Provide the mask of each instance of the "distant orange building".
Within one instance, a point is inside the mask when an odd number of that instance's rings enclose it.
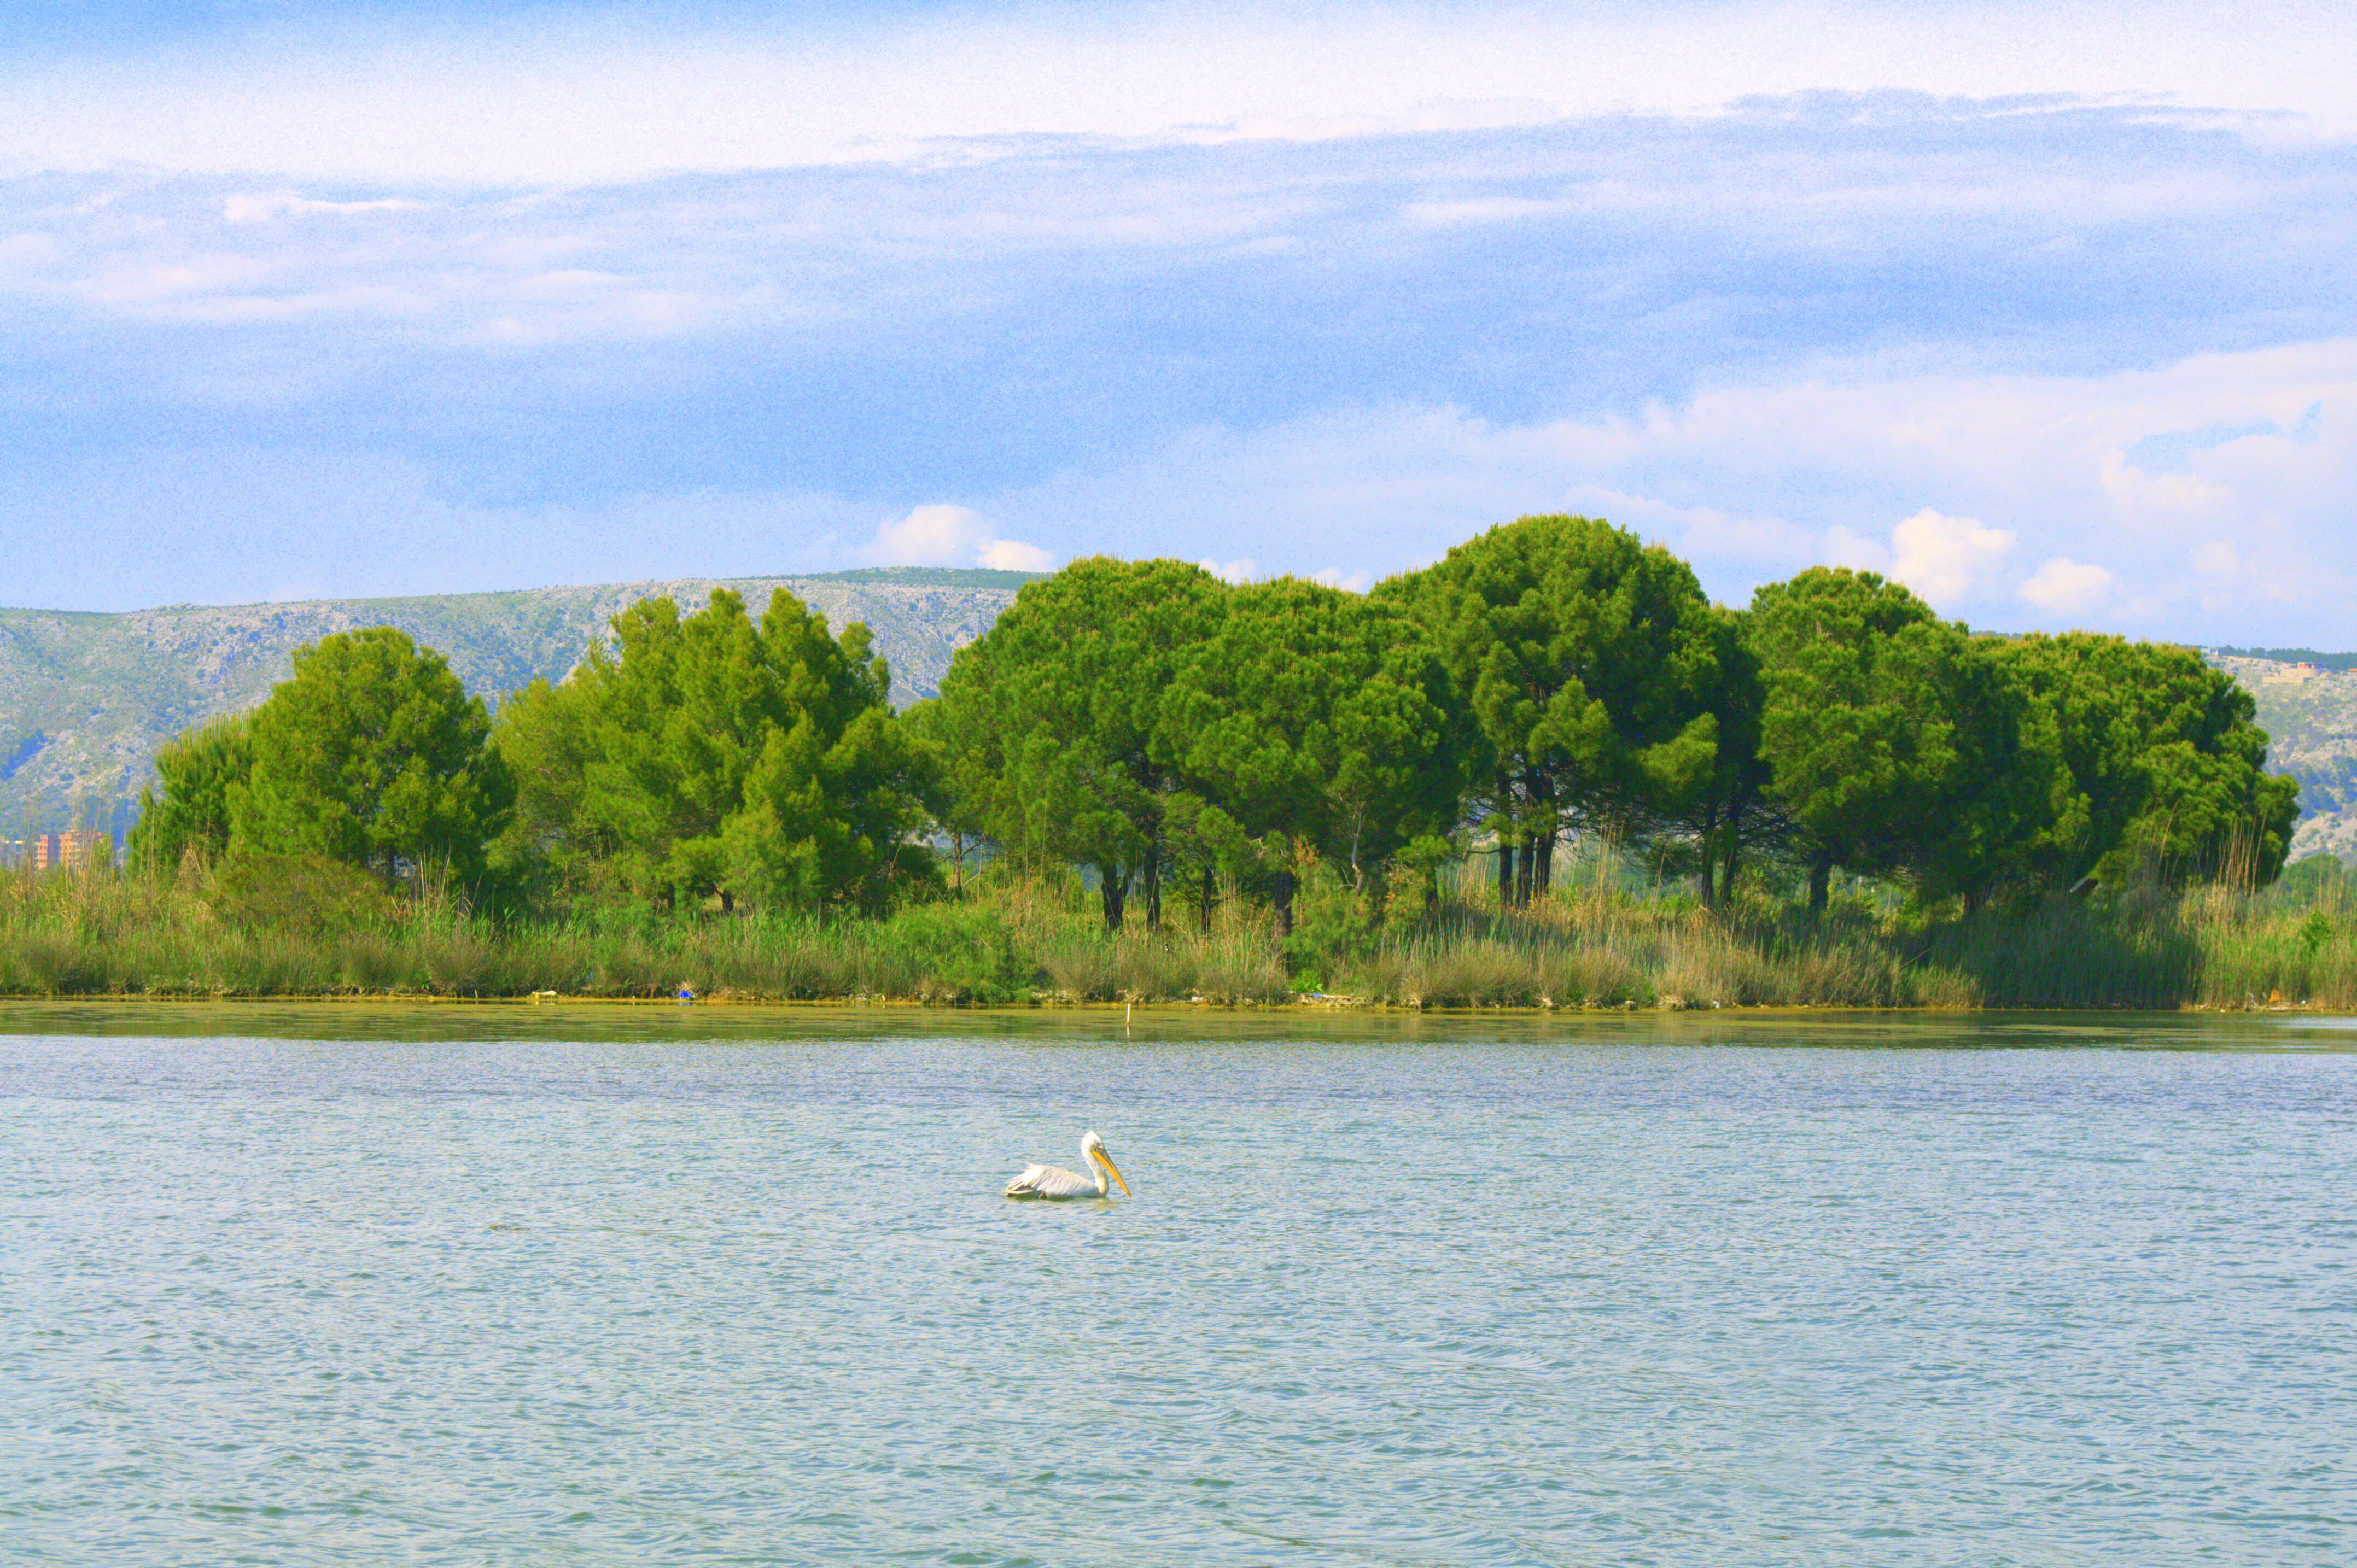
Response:
[[[112,835],[102,832],[70,830],[62,833],[38,835],[30,841],[34,865],[37,870],[58,868],[77,868],[87,865],[97,843],[103,838],[112,849]]]

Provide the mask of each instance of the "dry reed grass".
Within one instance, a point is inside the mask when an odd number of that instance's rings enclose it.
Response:
[[[2212,885],[2179,894],[2149,886],[2085,901],[2053,900],[2024,911],[1936,920],[1853,901],[1819,918],[1758,897],[1716,914],[1672,894],[1573,875],[1533,908],[1499,911],[1468,876],[1432,917],[1387,924],[1340,892],[1321,906],[1325,921],[1280,944],[1266,910],[1231,897],[1199,930],[1191,911],[1175,908],[1160,932],[1103,930],[1092,897],[1071,875],[973,878],[966,897],[870,921],[608,911],[566,920],[492,922],[432,901],[396,903],[368,879],[312,866],[299,875],[153,877],[107,869],[0,875],[0,993],[32,995],[285,996],[340,994],[665,996],[686,985],[700,994],[781,999],[882,998],[934,1003],[1093,1003],[1195,1000],[1223,1005],[1279,1004],[1309,987],[1375,1004],[1430,1007],[1820,1006],[2165,1008],[2294,1005],[2357,1010],[2357,916],[2347,879],[2309,898]]]

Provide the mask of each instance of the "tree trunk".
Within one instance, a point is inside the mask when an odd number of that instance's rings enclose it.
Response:
[[[1142,873],[1142,888],[1146,904],[1146,927],[1149,935],[1158,931],[1161,918],[1161,890],[1160,876],[1161,847],[1158,842],[1151,842],[1148,845]]]
[[[1811,913],[1821,916],[1828,907],[1830,876],[1833,862],[1829,852],[1819,851],[1813,858],[1811,866],[1809,891]]]
[[[733,914],[734,905],[733,893],[724,888],[719,893],[720,911],[725,917]]]
[[[1726,830],[1726,845],[1721,865],[1721,904],[1731,905],[1738,876],[1741,845],[1740,817],[1739,808],[1730,807]]]
[[[1700,858],[1699,899],[1702,909],[1712,910],[1717,906],[1714,880],[1719,848],[1719,823],[1717,804],[1714,801],[1705,811],[1700,839],[1701,854]]]
[[[1201,931],[1208,935],[1211,929],[1216,899],[1215,872],[1208,866],[1202,870],[1199,899],[1199,921]]]
[[[1538,847],[1536,840],[1529,840],[1521,846],[1516,893],[1517,907],[1529,907],[1533,897]]]
[[[1128,878],[1125,871],[1116,875],[1111,867],[1099,866],[1101,899],[1105,927],[1109,933],[1118,934],[1122,928]]]
[[[1275,918],[1276,934],[1280,939],[1290,938],[1294,929],[1293,907],[1297,880],[1291,871],[1281,871],[1273,877],[1271,885],[1271,897]]]
[[[1491,818],[1496,839],[1498,862],[1497,886],[1499,907],[1501,913],[1515,906],[1515,875],[1516,858],[1512,829],[1513,788],[1510,777],[1501,773],[1495,776],[1493,798],[1496,808]]]
[[[1534,897],[1543,900],[1551,890],[1552,865],[1560,829],[1552,825],[1534,843],[1535,865],[1534,881]]]

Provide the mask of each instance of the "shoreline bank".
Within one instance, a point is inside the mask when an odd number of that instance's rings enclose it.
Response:
[[[1427,1004],[1329,995],[1278,1001],[1114,1001],[1042,998],[1020,1003],[849,995],[782,997],[728,993],[682,1001],[660,996],[569,995],[537,1001],[524,994],[445,994],[427,992],[329,992],[313,993],[0,992],[0,1007],[122,1007],[131,1009],[260,1005],[331,1010],[371,1007],[457,1011],[633,1013],[751,1012],[994,1015],[1152,1019],[1202,1015],[1389,1015],[1444,1018],[1573,1016],[1598,1018],[1706,1015],[1763,1019],[1820,1017],[2051,1015],[2075,1018],[2134,1015],[2357,1017],[2351,1007],[2314,999],[2232,1004],[2189,1002],[2169,1005],[1912,1003],[1892,1004]]]

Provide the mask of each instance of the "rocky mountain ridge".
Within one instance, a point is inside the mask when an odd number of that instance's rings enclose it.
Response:
[[[2357,667],[2351,655],[2308,655],[2308,650],[2269,650],[2276,657],[2259,657],[2222,650],[2209,653],[2210,662],[2232,674],[2254,697],[2257,722],[2270,736],[2269,769],[2292,774],[2299,779],[2302,813],[2296,826],[2292,859],[2326,852],[2347,861],[2357,860]]]
[[[781,586],[836,628],[865,621],[890,665],[897,703],[932,694],[954,649],[983,634],[1031,574],[976,570],[888,568],[823,575],[656,581],[542,588],[514,592],[221,607],[177,606],[115,614],[0,608],[0,840],[80,824],[125,832],[159,744],[190,724],[255,705],[288,672],[291,651],[325,635],[365,626],[393,625],[444,653],[470,691],[491,701],[538,676],[558,681],[609,632],[610,617],[639,599],[668,594],[685,612],[702,607],[716,587],[737,591],[757,616]]]

